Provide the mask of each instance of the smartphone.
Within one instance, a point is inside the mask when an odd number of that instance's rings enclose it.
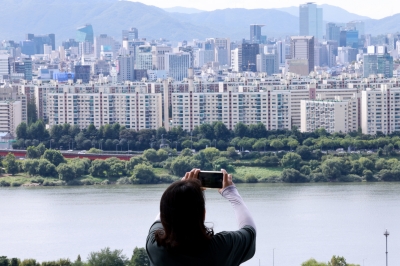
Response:
[[[198,177],[201,183],[202,187],[209,188],[222,188],[223,184],[223,173],[219,171],[201,171]]]

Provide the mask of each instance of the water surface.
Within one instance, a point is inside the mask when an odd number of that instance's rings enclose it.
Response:
[[[248,184],[238,185],[239,191],[254,216],[258,231],[256,256],[244,265],[272,265],[273,249],[275,247],[275,265],[299,265],[304,261],[312,257],[322,261],[328,261],[332,255],[345,256],[348,262],[362,264],[364,258],[366,265],[385,265],[385,240],[383,233],[386,228],[390,231],[389,242],[389,264],[400,264],[400,187],[400,183],[377,183],[369,184],[351,183],[349,184],[307,184],[301,185],[279,184]],[[107,246],[113,249],[123,249],[125,254],[130,257],[135,246],[144,247],[148,230],[158,212],[158,204],[166,185],[153,185],[151,186],[112,186],[56,187],[0,188],[0,255],[23,258],[35,258],[41,261],[62,258],[75,259],[79,253],[83,259],[92,251],[97,251]],[[212,223],[216,232],[236,229],[236,221],[232,210],[228,202],[220,196],[216,190],[206,191],[207,199],[207,221]]]

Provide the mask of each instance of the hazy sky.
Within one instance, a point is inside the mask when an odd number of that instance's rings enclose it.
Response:
[[[211,10],[229,8],[246,8],[250,9],[255,8],[273,8],[293,6],[297,6],[308,1],[304,1],[294,0],[250,0],[202,0],[198,1],[178,0],[142,0],[136,2],[141,2],[145,4],[157,6],[162,8],[178,6],[195,8],[203,10]],[[366,16],[377,19],[393,15],[400,12],[400,3],[395,0],[381,0],[377,1],[367,0],[313,0],[318,4],[328,4],[338,6],[345,9],[350,12],[357,14]]]

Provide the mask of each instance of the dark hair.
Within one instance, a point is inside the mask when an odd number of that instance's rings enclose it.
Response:
[[[192,251],[195,246],[201,248],[211,239],[214,234],[213,230],[204,226],[205,212],[205,198],[199,180],[186,180],[175,182],[169,186],[163,194],[160,203],[160,212],[161,222],[164,229],[156,231],[155,238],[158,244],[169,249],[184,249],[190,247]]]

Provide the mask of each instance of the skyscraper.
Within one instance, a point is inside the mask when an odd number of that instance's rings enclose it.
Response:
[[[340,41],[340,26],[334,23],[327,23],[326,26],[326,34],[325,39],[328,41],[336,41],[339,45]]]
[[[101,46],[107,46],[111,47],[113,53],[114,53],[115,41],[111,36],[107,36],[107,34],[100,34],[100,36],[95,37],[94,42],[94,46],[95,56],[98,58],[100,58]]]
[[[302,68],[293,72],[293,67],[291,72],[300,74],[309,73],[314,70],[314,64],[315,66],[314,57],[314,36],[291,36],[291,61],[292,65],[296,65],[296,68]]]
[[[249,71],[256,72],[257,58],[258,53],[259,55],[259,44],[257,43],[250,44],[248,43],[244,43],[239,46],[239,67],[240,67],[239,71]]]
[[[250,43],[261,43],[262,36],[261,33],[261,28],[266,25],[253,24],[251,25],[250,26]]]
[[[138,39],[138,29],[133,27],[128,30],[123,30],[122,33],[122,40],[127,39],[129,41],[135,40]]]
[[[182,81],[183,79],[188,77],[188,69],[190,68],[191,64],[191,57],[190,53],[184,52],[180,52],[178,53],[166,53],[165,56],[165,63],[167,74],[170,78],[171,77],[177,81]]]
[[[52,50],[55,50],[55,34],[40,35],[36,35],[29,33],[27,34],[26,35],[26,40],[32,41],[34,43],[35,49],[35,54],[44,54],[44,45],[46,44],[51,46]]]
[[[89,42],[92,44],[94,44],[94,37],[93,28],[91,24],[85,24],[87,25],[78,28],[76,34],[76,41],[79,42]]]
[[[299,6],[299,12],[300,34],[302,36],[313,36],[317,39],[322,40],[323,34],[323,8],[318,8],[316,4],[310,2]]]
[[[363,73],[364,77],[369,77],[370,75],[383,74],[387,78],[393,77],[393,57],[388,54],[386,46],[380,46],[376,47],[372,46],[368,46],[368,54],[364,54]]]

